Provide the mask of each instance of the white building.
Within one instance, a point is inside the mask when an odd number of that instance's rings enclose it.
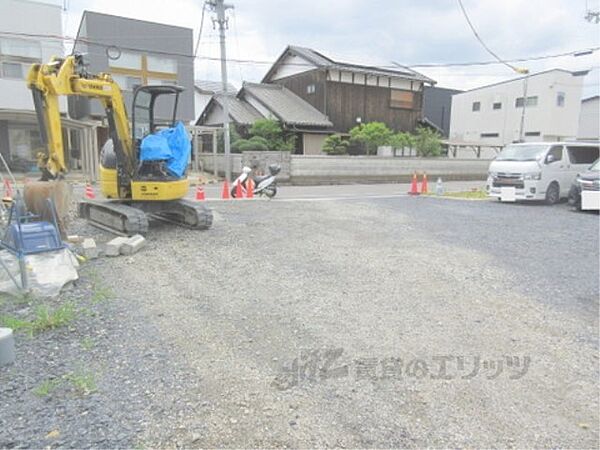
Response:
[[[42,2],[26,0],[0,0],[0,93],[0,152],[19,169],[24,170],[34,165],[35,153],[41,146],[34,110],[31,92],[27,87],[25,80],[31,64],[49,60],[52,55],[63,56],[63,43],[59,40],[39,37],[43,35],[62,35],[62,26],[61,7],[59,2]],[[61,100],[61,111],[66,112],[66,102]]]
[[[579,121],[579,125],[577,139],[582,140],[600,140],[600,95],[596,95],[582,100]]]
[[[571,72],[560,69],[553,69],[523,77],[470,90],[453,96],[452,101],[450,129],[450,140],[456,142],[477,143],[495,145],[502,145],[520,140],[521,123],[524,103],[525,109],[523,132],[523,141],[558,141],[576,138],[578,131],[583,79],[586,72]],[[525,82],[527,82],[527,101],[523,101]]]
[[[194,124],[198,122],[200,116],[204,111],[206,107],[215,94],[219,94],[223,92],[223,86],[221,82],[202,80],[195,80],[194,93],[194,101],[195,117]],[[228,93],[233,94],[237,93],[237,89],[230,83],[228,83]]]

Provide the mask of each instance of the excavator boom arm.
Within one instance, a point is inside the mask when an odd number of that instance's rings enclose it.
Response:
[[[120,88],[107,73],[92,75],[85,73],[80,55],[71,55],[64,59],[54,58],[47,64],[34,64],[28,74],[27,83],[32,92],[42,142],[46,149],[47,154],[38,155],[38,163],[45,179],[52,179],[61,177],[67,172],[65,151],[62,135],[59,97],[75,95],[99,99],[109,116],[109,122],[114,123],[113,137],[116,151],[124,174],[131,177],[135,166],[135,158],[126,110]]]

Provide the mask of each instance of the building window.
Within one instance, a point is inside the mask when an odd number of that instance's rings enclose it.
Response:
[[[125,52],[121,52],[118,58],[112,59],[109,60],[109,66],[112,68],[140,70],[142,69],[142,55],[137,53]]]
[[[481,110],[481,102],[477,101],[472,103],[472,111],[476,112]]]
[[[172,74],[177,73],[177,60],[173,59],[153,56],[147,55],[147,67],[148,71],[156,72],[160,72]]]
[[[170,86],[177,85],[177,80],[168,80],[153,78],[148,78],[148,85],[157,85]]]
[[[494,138],[499,137],[499,133],[481,133],[480,136],[482,138]]]
[[[493,105],[493,110],[500,110],[502,107],[502,103],[500,102],[494,102]]]
[[[308,84],[306,88],[306,93],[309,94],[314,94],[316,92],[316,88],[315,84]]]
[[[126,91],[132,91],[137,87],[142,85],[142,78],[140,77],[114,74],[112,77],[114,81],[118,84],[121,90]]]
[[[525,136],[530,137],[538,137],[542,134],[538,131],[534,131],[536,132],[525,132]]]
[[[390,92],[390,108],[405,109],[414,109],[415,97],[415,93],[411,91],[399,90],[392,89]]]
[[[41,60],[41,46],[39,41],[22,39],[4,39],[0,39],[0,54],[8,56],[11,56],[39,61]]]
[[[536,96],[529,96],[531,97],[527,97],[527,102],[526,106],[528,107],[537,106],[538,101],[538,97]],[[515,107],[520,108],[518,107],[523,107],[523,97],[518,97],[515,101]]]
[[[177,83],[177,60],[138,53],[126,52],[121,52],[118,57],[109,60],[110,71],[114,79],[123,90],[133,90],[136,86],[152,84],[165,85],[172,85]]]
[[[0,39],[0,77],[16,79],[24,79],[32,63],[40,63],[41,57],[41,47],[39,42],[30,40],[18,39]]]
[[[1,74],[3,78],[23,79],[24,77],[23,73],[24,73],[22,64],[15,62],[2,62],[2,69]]]
[[[565,101],[565,93],[563,92],[557,92],[556,103],[558,107],[564,107]]]
[[[14,167],[19,167],[20,170],[30,170],[35,165],[36,155],[39,151],[44,151],[42,146],[38,130],[32,127],[16,126],[10,126],[9,123],[8,136],[11,164]]]

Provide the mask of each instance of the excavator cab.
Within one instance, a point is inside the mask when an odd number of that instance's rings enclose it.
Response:
[[[132,136],[138,163],[135,179],[142,180],[161,179],[165,180],[173,178],[168,173],[163,162],[145,161],[140,161],[140,151],[142,139],[149,135],[156,133],[161,126],[171,127],[175,125],[179,94],[185,89],[175,85],[150,85],[137,87],[134,93],[131,115]],[[162,117],[167,119],[157,120],[156,109],[166,110]]]
[[[159,125],[174,126],[176,117],[179,95],[185,88],[174,85],[150,85],[148,86],[140,86],[135,89],[132,108],[132,135],[135,141],[140,141],[147,135],[156,132]],[[158,98],[165,95],[174,97],[172,103],[172,110],[168,122],[157,123],[155,113]],[[157,105],[161,106],[166,102],[162,102]],[[164,105],[165,109],[170,105]]]

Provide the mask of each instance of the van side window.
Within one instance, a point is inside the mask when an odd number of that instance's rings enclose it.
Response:
[[[600,147],[596,146],[568,146],[567,150],[571,164],[592,164],[599,156],[600,151]]]
[[[548,154],[546,158],[547,162],[550,155],[552,155],[554,159],[554,161],[558,161],[562,160],[563,146],[561,145],[557,145],[559,146],[553,146],[548,153]]]

